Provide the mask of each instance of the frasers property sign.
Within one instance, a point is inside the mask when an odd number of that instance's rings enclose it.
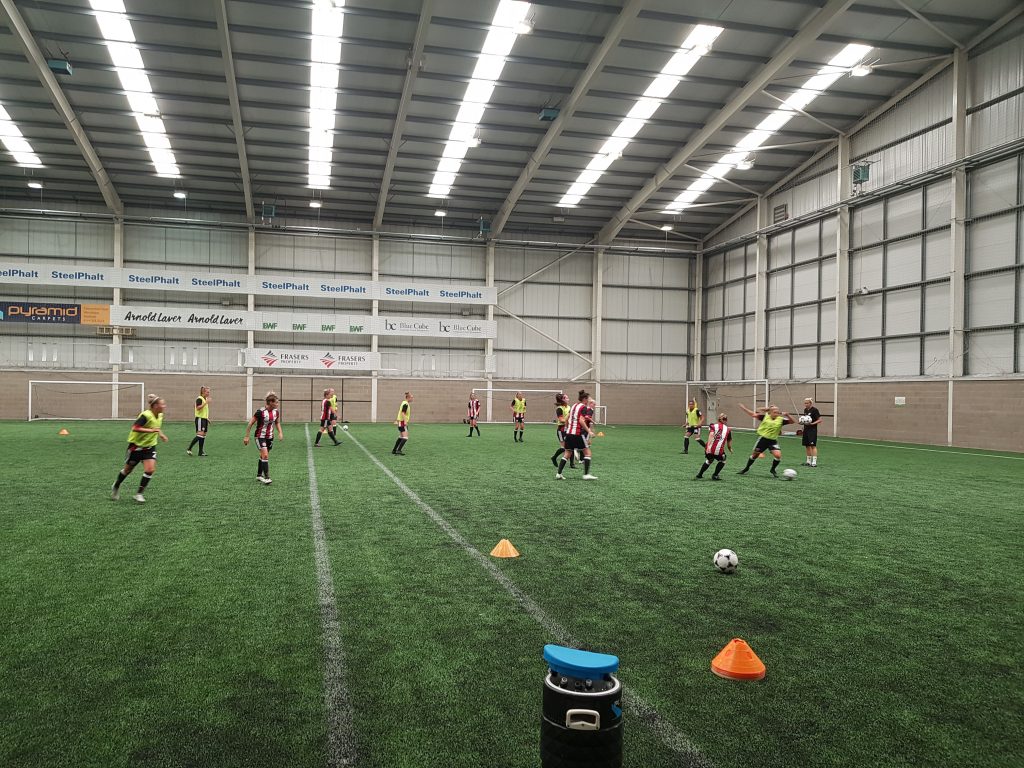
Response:
[[[7,283],[54,286],[123,288],[127,289],[311,297],[370,301],[376,299],[387,301],[485,305],[497,303],[497,290],[493,287],[411,281],[404,283],[352,280],[330,276],[305,276],[255,275],[141,268],[90,267],[57,265],[0,263],[0,283]]]
[[[380,354],[375,352],[331,350],[287,349],[276,348],[250,348],[243,350],[245,367],[258,368],[363,371],[379,370],[380,366]]]
[[[235,311],[206,308],[179,308],[135,306],[110,306],[110,323],[119,326],[191,329],[330,334],[477,338],[481,339],[496,338],[497,325],[495,321],[420,317],[397,317],[249,311]]]

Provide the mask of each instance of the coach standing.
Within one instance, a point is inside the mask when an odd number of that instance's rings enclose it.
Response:
[[[818,454],[817,443],[817,428],[821,421],[820,411],[814,406],[812,398],[805,398],[803,413],[805,417],[809,417],[809,421],[802,425],[802,444],[805,448],[806,454],[806,460],[804,466],[816,467]]]

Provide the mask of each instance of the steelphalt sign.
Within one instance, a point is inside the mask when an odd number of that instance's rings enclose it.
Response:
[[[244,367],[263,368],[321,370],[370,371],[380,369],[380,354],[373,352],[337,350],[325,350],[265,348],[248,348],[244,350]]]
[[[404,282],[349,279],[330,275],[297,277],[265,274],[256,275],[139,268],[87,267],[37,263],[29,264],[0,263],[0,283],[54,286],[122,288],[126,289],[312,297],[341,299],[481,305],[494,304],[497,300],[497,288],[487,286],[426,282],[413,280]]]
[[[109,311],[109,323],[120,326],[204,330],[235,330],[246,331],[362,335],[407,336],[489,339],[496,338],[497,326],[496,321],[474,320],[465,318],[411,317],[324,314],[221,310],[208,308],[152,307],[140,306],[110,306]]]

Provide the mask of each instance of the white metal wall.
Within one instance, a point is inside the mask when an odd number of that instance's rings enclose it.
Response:
[[[948,336],[950,317],[950,219],[951,183],[945,180],[853,209],[850,221],[849,306],[849,375],[853,377],[948,375]]]
[[[1024,218],[1024,156],[1018,156],[972,170],[968,178],[969,221],[967,227],[967,246],[966,321],[967,333],[965,369],[970,374],[1002,374],[1024,372]]]
[[[607,381],[684,381],[688,376],[693,325],[694,259],[639,254],[606,253],[604,257],[603,292],[603,329],[602,378]]]
[[[756,244],[748,243],[729,250],[705,257],[703,281],[704,289],[702,334],[704,371],[702,378],[711,379],[737,380],[755,377],[754,363],[756,292]]]

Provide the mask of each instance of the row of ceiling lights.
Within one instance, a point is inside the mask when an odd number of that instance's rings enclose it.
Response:
[[[477,128],[517,37],[531,31],[528,2],[505,0],[500,1],[428,192],[429,197],[447,198],[468,150],[479,145]],[[311,47],[308,185],[314,189],[329,189],[345,0],[314,0],[311,18]],[[181,178],[122,0],[89,0],[158,176]],[[697,25],[559,201],[558,207],[575,207],[624,150],[693,66],[709,51],[723,28],[709,25]],[[752,167],[751,153],[844,74],[863,76],[871,71],[863,61],[871,47],[851,43],[835,57],[664,209],[665,213],[678,214],[732,170]],[[41,161],[0,104],[0,139],[22,167],[42,167]],[[188,194],[177,188],[173,196],[183,200]],[[309,205],[319,209],[323,202],[315,198]],[[41,190],[41,182],[31,181],[29,187]],[[439,208],[434,215],[442,217],[447,213]]]

